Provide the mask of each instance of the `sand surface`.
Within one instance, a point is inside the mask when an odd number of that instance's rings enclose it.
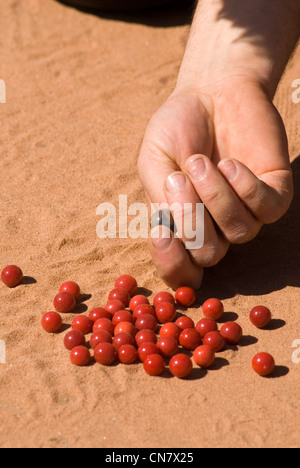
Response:
[[[157,275],[149,255],[146,241],[130,239],[101,240],[96,236],[97,206],[104,201],[117,204],[119,194],[127,194],[129,203],[146,201],[135,170],[138,151],[148,120],[173,89],[189,30],[188,18],[179,13],[155,14],[127,21],[90,15],[62,5],[52,0],[7,0],[0,5],[0,77],[7,85],[7,104],[0,104],[0,184],[1,190],[0,251],[1,267],[17,263],[27,277],[24,285],[12,290],[0,285],[0,338],[6,344],[6,362],[0,365],[0,447],[88,447],[154,447],[158,448],[195,447],[300,447],[299,408],[300,365],[292,360],[293,342],[300,338],[299,315],[299,295],[300,164],[299,149],[300,105],[292,102],[292,81],[300,77],[300,49],[295,55],[279,88],[275,101],[285,121],[289,139],[296,185],[294,202],[287,215],[275,225],[264,228],[256,240],[245,246],[232,249],[218,266],[206,272],[198,304],[212,295],[225,301],[226,319],[238,319],[246,335],[239,348],[228,348],[220,354],[213,369],[207,372],[195,369],[192,377],[184,381],[169,377],[151,378],[144,373],[141,364],[108,368],[92,365],[83,369],[72,366],[62,343],[64,334],[48,335],[41,329],[40,320],[43,313],[52,309],[52,300],[62,282],[71,278],[79,283],[86,298],[75,311],[84,313],[96,306],[103,306],[117,276],[126,273],[134,275],[150,297],[165,287]],[[253,354],[262,350],[272,352],[278,365],[272,378],[262,379],[252,372],[250,365]],[[270,329],[257,331],[248,321],[250,308],[260,303],[270,306],[274,319]],[[187,313],[196,320],[202,316],[199,307]],[[68,326],[72,315],[63,317]]]

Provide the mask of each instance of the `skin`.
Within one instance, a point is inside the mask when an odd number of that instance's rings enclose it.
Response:
[[[194,219],[196,203],[205,203],[204,226],[204,244],[202,248],[190,250],[185,249],[186,238],[178,239],[165,227],[157,228],[150,234],[149,247],[151,255],[160,275],[167,285],[175,289],[184,285],[198,289],[202,281],[204,268],[214,266],[226,255],[230,244],[243,244],[255,238],[264,224],[274,223],[286,213],[293,198],[293,186],[287,139],[284,124],[272,101],[281,77],[298,41],[300,30],[300,0],[250,0],[203,0],[198,3],[189,39],[175,89],[167,100],[151,119],[146,130],[138,161],[138,171],[149,203],[192,204]],[[179,209],[172,212],[176,225],[182,216]]]

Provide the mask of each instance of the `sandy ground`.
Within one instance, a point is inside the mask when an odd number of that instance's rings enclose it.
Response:
[[[144,373],[141,364],[109,368],[93,365],[83,369],[72,366],[62,344],[64,333],[49,336],[40,328],[41,315],[52,308],[52,300],[61,282],[70,278],[79,282],[86,297],[76,311],[85,313],[93,307],[103,305],[116,277],[123,273],[134,274],[151,297],[165,287],[155,271],[144,240],[101,240],[96,236],[97,206],[105,201],[117,204],[119,194],[127,194],[129,203],[145,200],[136,172],[136,158],[146,124],[153,113],[173,89],[189,30],[188,20],[181,13],[152,15],[131,21],[99,17],[80,12],[50,0],[7,0],[0,5],[0,77],[7,85],[7,104],[1,104],[0,162],[1,210],[0,235],[1,267],[17,262],[27,277],[24,285],[12,290],[0,285],[0,338],[6,343],[6,363],[0,364],[0,447],[130,447],[183,448],[200,447],[300,447],[299,402],[300,364],[292,361],[293,341],[300,339],[299,316],[299,290],[300,162],[299,151],[300,105],[292,102],[292,81],[300,77],[300,49],[295,55],[278,90],[276,102],[287,126],[296,184],[295,198],[289,213],[274,226],[265,228],[256,240],[245,246],[231,249],[227,257],[216,267],[206,272],[199,303],[212,295],[225,301],[226,319],[237,318],[246,335],[239,347],[226,349],[209,372],[194,370],[192,377],[184,381],[169,377],[151,378]],[[250,366],[253,355],[262,349],[274,355],[278,366],[273,377],[264,379],[255,375]],[[274,319],[270,329],[257,331],[248,321],[250,308],[260,303],[270,306]],[[196,320],[201,317],[200,307],[187,313]],[[72,316],[64,317],[66,325],[71,323]]]

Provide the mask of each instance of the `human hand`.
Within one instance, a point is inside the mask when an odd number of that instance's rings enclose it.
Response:
[[[292,177],[289,160],[287,140],[283,123],[276,109],[260,84],[247,76],[233,75],[224,81],[216,82],[202,89],[187,87],[177,87],[164,105],[155,113],[148,126],[141,149],[138,165],[140,178],[150,203],[180,204],[189,203],[195,204],[203,202],[205,206],[204,229],[204,244],[202,248],[188,251],[185,247],[186,238],[178,239],[173,237],[157,239],[150,237],[149,246],[152,257],[160,275],[169,286],[176,288],[182,285],[190,285],[198,290],[202,280],[203,268],[215,265],[223,258],[231,244],[245,243],[255,238],[263,224],[273,223],[287,211],[292,199]],[[173,215],[176,224],[182,214],[174,210]]]
[[[262,225],[275,222],[286,212],[292,200],[293,190],[287,139],[282,119],[272,103],[276,89],[287,64],[299,39],[300,27],[300,5],[298,0],[273,0],[253,0],[247,3],[236,0],[200,0],[198,4],[175,90],[167,101],[155,114],[148,125],[142,145],[138,163],[139,175],[150,203],[191,204],[194,224],[196,203],[203,202],[205,206],[204,219],[204,244],[202,248],[188,250],[184,232],[181,240],[172,236],[168,238],[150,238],[149,245],[151,254],[161,276],[169,286],[176,288],[181,285],[190,285],[197,289],[201,284],[204,268],[217,264],[223,257],[231,244],[248,242],[257,235]],[[174,221],[182,225],[182,210],[175,207],[173,211]],[[160,227],[161,234],[168,228]]]

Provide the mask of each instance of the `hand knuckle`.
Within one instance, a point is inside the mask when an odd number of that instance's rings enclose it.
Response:
[[[276,222],[288,211],[293,199],[293,191],[291,190],[286,192],[270,205],[267,208],[261,217],[261,221],[265,224],[271,224]]]
[[[260,196],[260,191],[257,185],[255,184],[248,186],[241,195],[241,199],[245,201],[246,202],[252,202],[259,198]]]
[[[228,249],[229,245],[225,244],[225,242],[223,246],[211,243],[208,243],[203,246],[201,250],[194,254],[194,259],[198,265],[200,265],[204,268],[212,267],[218,264],[222,259],[225,255]]]
[[[223,202],[224,193],[223,195],[222,191],[216,190],[215,189],[215,188],[208,185],[205,188],[205,192],[204,190],[202,194],[201,192],[201,197],[205,203],[205,204],[216,205]]]
[[[235,244],[244,244],[249,242],[253,240],[257,235],[260,229],[261,225],[261,224],[257,225],[249,226],[245,224],[241,223],[237,224],[236,224],[231,227],[230,231],[229,231],[225,233],[226,237],[230,243]]]

